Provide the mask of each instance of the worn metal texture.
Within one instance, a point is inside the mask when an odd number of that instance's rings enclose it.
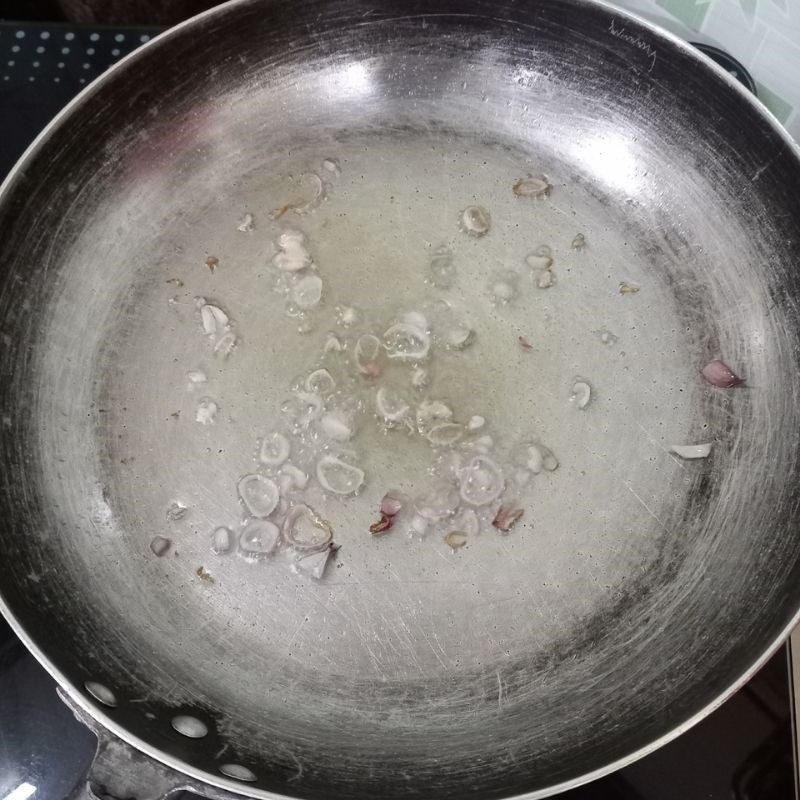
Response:
[[[606,6],[574,0],[350,2],[336,4],[236,2],[197,18],[147,45],[82,94],[33,146],[0,194],[0,408],[2,427],[0,606],[22,637],[79,702],[120,738],[193,777],[258,797],[538,797],[616,767],[677,734],[745,678],[795,621],[800,597],[797,247],[800,221],[800,163],[795,147],[752,99],[688,48]],[[352,299],[362,307],[408,303],[432,244],[457,235],[458,211],[478,200],[492,210],[493,230],[484,240],[459,241],[464,303],[473,308],[478,336],[463,370],[440,370],[441,392],[491,419],[508,436],[540,430],[562,463],[531,490],[523,522],[505,537],[485,535],[457,553],[397,535],[371,539],[366,531],[388,480],[371,479],[362,496],[326,506],[341,547],[338,565],[319,582],[234,557],[214,561],[207,538],[216,524],[239,524],[235,480],[250,469],[254,441],[272,425],[291,379],[313,355],[338,303]],[[342,175],[323,206],[301,223],[331,284],[317,331],[302,338],[288,325],[264,276],[280,222],[268,220],[287,175],[308,171],[326,158],[338,161]],[[557,249],[558,284],[501,312],[480,305],[487,276],[545,241]],[[219,299],[235,316],[243,344],[224,364],[203,351],[192,301],[195,295]],[[200,366],[212,374],[222,415],[214,427],[195,424],[184,371]],[[703,384],[698,370],[720,356],[747,377],[745,387],[720,391]],[[525,207],[510,191],[515,178],[545,172],[554,186],[549,200]],[[402,450],[373,456],[370,474],[402,482],[415,458]],[[565,400],[575,374],[593,382],[593,403],[578,416]],[[666,452],[671,444],[714,442],[710,460],[683,463]],[[205,723],[206,736],[184,737],[169,722],[180,713]],[[84,688],[88,680],[112,690],[114,707],[99,705]],[[169,535],[174,551],[157,559],[148,547],[153,534]],[[525,362],[511,330],[533,337],[539,350]],[[252,236],[236,230],[246,210],[256,217]],[[254,781],[225,776],[231,764],[247,767]],[[174,499],[189,509],[180,520],[164,517]],[[586,253],[568,252],[578,231],[586,234]],[[621,280],[641,287],[637,294],[619,295]],[[203,565],[215,581],[197,579]]]
[[[70,709],[77,720],[97,736],[97,747],[93,761],[85,778],[74,788],[68,800],[117,800],[121,798],[135,798],[139,800],[160,800],[178,792],[190,792],[212,800],[231,800],[238,796],[196,781],[182,773],[170,768],[134,749],[128,744],[112,734],[94,719],[88,712],[72,701],[68,694],[59,689],[59,697]]]

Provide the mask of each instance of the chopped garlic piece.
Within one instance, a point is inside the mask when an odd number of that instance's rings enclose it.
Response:
[[[693,445],[671,445],[670,450],[682,458],[689,460],[709,457],[711,451],[712,443],[704,443]]]

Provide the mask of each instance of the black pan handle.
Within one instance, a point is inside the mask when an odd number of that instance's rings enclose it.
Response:
[[[741,63],[725,51],[715,46],[702,43],[690,42],[691,45],[708,57],[728,72],[734,77],[747,89],[757,98],[757,91],[755,82],[750,74]]]

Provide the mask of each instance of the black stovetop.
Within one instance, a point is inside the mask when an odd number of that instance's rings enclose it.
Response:
[[[696,727],[653,754],[620,771],[584,787],[560,795],[558,800],[791,800],[795,795],[790,688],[786,651],[782,648],[748,684]],[[0,22],[0,177],[4,176],[34,137],[69,100],[109,66],[156,33],[152,29],[102,28]],[[0,619],[0,800],[61,800],[72,793],[91,761],[95,744],[93,735],[77,721],[57,697],[55,683],[12,633],[11,629]]]

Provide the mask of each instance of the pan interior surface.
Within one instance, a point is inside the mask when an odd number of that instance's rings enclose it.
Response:
[[[471,3],[465,15],[413,14],[398,21],[379,8],[357,37],[344,12],[327,20],[326,35],[285,37],[290,21],[254,2],[230,6],[168,36],[74,108],[71,119],[29,156],[30,169],[8,187],[2,209],[9,275],[3,288],[6,387],[4,504],[13,524],[0,532],[9,567],[0,584],[7,607],[28,630],[57,619],[63,631],[36,645],[74,685],[111,689],[110,718],[133,736],[214,782],[237,777],[256,795],[363,797],[369,794],[495,797],[542,792],[629,756],[697,714],[747,670],[791,619],[797,602],[797,499],[797,311],[791,292],[798,200],[797,157],[747,101],[673,44],[599,6],[546,1],[526,19]],[[259,459],[259,446],[275,430],[288,435],[292,459],[311,480],[292,496],[315,509],[340,547],[317,580],[281,545],[271,559],[212,551],[214,532],[225,527],[237,543],[247,523],[239,482],[249,474],[276,477]],[[369,534],[387,490],[419,506],[455,468],[483,455],[503,464],[507,502],[525,513],[507,533],[490,524],[501,500],[478,510],[483,524],[455,549],[442,537],[463,518],[445,513],[422,535],[409,535],[406,516],[381,537]],[[379,374],[357,369],[356,341],[421,318],[432,334],[426,359],[383,358]],[[287,433],[313,403],[308,377],[322,368],[337,384],[333,406],[354,432],[345,442],[315,420],[301,436]],[[450,407],[458,424],[481,418],[456,444],[430,447],[413,414],[436,400]],[[331,456],[364,470],[363,488],[347,497],[323,492],[315,468]],[[406,398],[415,427],[379,425],[376,392],[385,386]],[[722,359],[747,380],[742,387],[715,389],[699,373],[712,359]],[[556,456],[558,468],[537,470],[520,448],[533,442]],[[277,266],[298,242],[314,265],[294,274]],[[711,444],[708,458],[681,459],[671,446]],[[299,280],[321,281],[322,300],[308,309]],[[539,196],[525,196],[535,179],[549,187]],[[187,63],[207,77],[186,84]],[[297,17],[314,20],[314,6],[303,5]]]

